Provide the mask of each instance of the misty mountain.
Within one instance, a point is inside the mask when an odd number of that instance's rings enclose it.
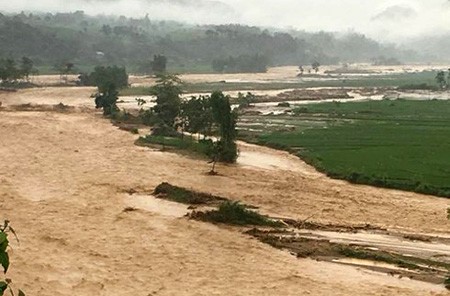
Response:
[[[152,20],[167,20],[197,24],[226,24],[237,23],[246,25],[284,29],[291,28],[313,32],[328,31],[343,33],[351,31],[355,31],[381,42],[402,42],[408,39],[430,34],[441,31],[447,31],[450,26],[450,19],[447,15],[450,11],[449,0],[410,0],[406,1],[394,0],[378,0],[370,3],[360,0],[244,0],[93,0],[79,0],[75,1],[57,0],[41,0],[37,1],[21,0],[8,1],[4,0],[5,4],[1,6],[0,11],[8,13],[32,12],[47,13],[60,13],[80,10],[91,16],[100,15],[110,15],[140,18],[148,14]]]
[[[444,34],[424,36],[410,40],[404,43],[403,46],[409,48],[413,48],[417,51],[429,57],[432,61],[441,62],[450,62],[450,53],[448,49],[450,48],[450,32]]]
[[[57,64],[72,62],[84,68],[91,68],[97,65],[120,65],[134,71],[140,71],[141,65],[152,59],[154,55],[163,54],[168,58],[170,69],[180,72],[191,71],[212,71],[212,65],[215,60],[257,55],[269,61],[269,65],[308,65],[316,61],[323,64],[370,62],[374,60],[392,59],[408,62],[418,61],[424,58],[415,52],[403,50],[394,45],[384,45],[362,34],[354,33],[339,34],[323,32],[309,33],[304,31],[268,29],[241,25],[193,25],[177,22],[152,20],[151,15],[141,18],[129,18],[122,16],[101,16],[93,17],[80,11],[73,13],[39,14],[23,13],[12,15],[0,15],[0,57],[11,57],[16,59],[27,56],[33,59],[39,67],[48,69]]]

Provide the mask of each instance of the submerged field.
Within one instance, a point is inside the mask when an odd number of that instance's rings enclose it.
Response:
[[[436,70],[429,70],[421,72],[386,73],[374,75],[360,74],[347,75],[325,74],[297,77],[295,70],[290,70],[289,75],[283,75],[276,73],[268,73],[248,74],[248,78],[244,75],[240,74],[232,75],[205,75],[202,81],[203,76],[193,75],[185,75],[181,78],[186,82],[183,88],[186,93],[197,93],[210,92],[218,90],[225,91],[250,91],[277,90],[297,88],[336,87],[356,88],[363,87],[399,87],[403,89],[433,89],[436,85],[435,79],[437,72]],[[148,95],[150,90],[149,87],[154,81],[150,79],[135,79],[132,87],[121,90],[121,96],[131,96]]]
[[[318,169],[333,177],[348,180],[353,182],[414,191],[429,194],[450,197],[450,186],[447,179],[450,174],[450,101],[434,101],[384,100],[363,102],[310,104],[297,109],[294,116],[268,116],[260,122],[271,121],[273,124],[253,126],[254,133],[243,131],[244,136],[249,139],[253,134],[253,141],[270,146],[290,150]],[[284,124],[289,126],[282,131],[278,130]]]

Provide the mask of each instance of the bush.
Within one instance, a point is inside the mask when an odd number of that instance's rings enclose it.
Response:
[[[248,209],[243,205],[237,202],[226,201],[219,206],[218,210],[209,211],[204,213],[198,212],[193,213],[192,217],[200,220],[205,221],[220,223],[243,226],[244,225],[267,226],[276,227],[280,227],[284,225],[281,222],[272,220],[271,219],[256,212]]]
[[[154,191],[154,195],[159,198],[162,198],[181,203],[188,204],[207,204],[216,201],[222,201],[226,199],[208,194],[185,189],[185,188],[174,186],[168,183],[164,182],[157,186]]]
[[[288,102],[281,102],[276,106],[281,107],[290,107],[290,103]]]
[[[445,287],[449,290],[450,290],[450,277],[447,277],[445,281],[444,282]]]
[[[161,145],[165,147],[171,147],[175,149],[184,150],[192,152],[200,156],[207,157],[211,157],[213,149],[213,144],[212,140],[203,140],[197,141],[189,137],[181,138],[179,134],[172,137],[164,136],[159,136],[152,134],[154,135],[148,135],[145,137],[140,137],[137,143],[140,144],[152,144]]]
[[[174,128],[163,123],[159,123],[152,127],[152,135],[150,136],[163,137],[179,137],[180,135]]]
[[[116,90],[112,89],[105,92],[100,93],[100,92],[95,95],[95,104],[97,109],[103,109],[103,113],[105,116],[112,115],[117,114],[115,113],[121,112],[120,111],[116,103],[118,98],[117,96],[118,94]]]

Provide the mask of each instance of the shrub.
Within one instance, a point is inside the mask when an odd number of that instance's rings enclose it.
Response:
[[[290,103],[288,102],[281,102],[276,106],[281,107],[290,107]]]
[[[282,227],[283,223],[273,220],[254,211],[248,209],[243,205],[237,202],[226,201],[219,206],[218,210],[209,211],[204,213],[198,212],[193,213],[193,217],[200,220],[234,225],[250,225],[261,226]]]
[[[450,290],[450,277],[447,277],[445,281],[444,282],[445,287],[449,290]]]
[[[157,186],[154,191],[155,196],[177,202],[187,204],[206,204],[210,203],[214,201],[222,201],[226,199],[219,197],[204,193],[202,193],[175,186],[165,182]]]

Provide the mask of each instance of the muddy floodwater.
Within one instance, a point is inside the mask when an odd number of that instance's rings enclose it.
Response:
[[[134,145],[137,136],[116,127],[97,110],[93,109],[92,87],[51,86],[0,93],[0,197],[3,219],[8,219],[18,234],[21,243],[11,240],[11,267],[7,275],[28,295],[50,296],[57,295],[255,295],[356,295],[361,296],[384,295],[420,296],[425,295],[449,295],[444,285],[434,281],[441,278],[442,270],[436,267],[436,277],[411,279],[414,270],[403,276],[404,268],[367,260],[338,258],[311,258],[294,255],[286,248],[277,248],[249,235],[241,228],[192,220],[184,216],[190,211],[189,206],[158,199],[152,196],[155,187],[163,182],[255,206],[260,213],[289,220],[339,226],[343,229],[295,229],[291,234],[277,233],[277,242],[286,237],[292,241],[313,240],[313,246],[319,241],[397,252],[401,254],[449,262],[450,221],[447,216],[450,200],[426,195],[354,184],[329,178],[289,153],[239,142],[240,155],[236,165],[217,164],[218,176],[209,176],[210,165],[206,160]],[[202,82],[239,79],[247,81],[275,81],[296,75],[296,67],[270,69],[267,74],[211,75],[185,75],[186,80]],[[122,97],[121,108],[138,108],[134,97]],[[58,84],[56,77],[34,77],[40,83]],[[131,77],[131,83],[150,84],[149,77]],[[357,90],[349,90],[350,100],[360,100]],[[289,90],[265,92],[274,96]],[[277,108],[270,103],[255,108]],[[406,71],[403,66],[392,71]],[[378,93],[370,99],[381,99]],[[66,106],[53,107],[61,102]]]

